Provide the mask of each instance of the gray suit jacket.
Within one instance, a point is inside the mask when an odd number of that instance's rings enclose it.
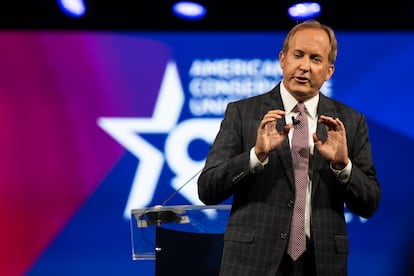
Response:
[[[280,93],[280,88],[278,84],[270,92],[229,104],[227,108],[217,136],[207,157],[206,163],[198,181],[198,191],[200,199],[207,205],[219,204],[233,195],[232,208],[224,237],[224,247],[220,275],[230,276],[253,275],[266,276],[275,275],[283,255],[286,250],[295,196],[294,191],[294,179],[289,142],[287,138],[281,146],[270,154],[268,163],[260,173],[249,172],[249,151],[254,146],[258,127],[264,115],[271,109],[284,109]],[[311,234],[315,249],[317,275],[347,275],[347,260],[349,249],[348,238],[344,214],[344,205],[355,214],[366,218],[371,217],[378,208],[380,197],[380,189],[372,159],[371,148],[368,135],[368,127],[364,116],[358,112],[343,104],[320,94],[318,109],[318,115],[325,115],[340,118],[345,125],[350,159],[354,165],[348,184],[341,183],[330,168],[330,164],[315,150],[312,162],[312,197]],[[318,124],[316,134],[325,142],[327,134],[324,125]],[[285,121],[281,120],[276,124],[279,130],[285,125]]]

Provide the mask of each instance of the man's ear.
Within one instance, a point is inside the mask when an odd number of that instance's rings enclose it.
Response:
[[[335,70],[335,68],[334,64],[331,64],[328,69],[327,74],[325,80],[325,81],[329,80],[333,74]]]
[[[285,56],[283,51],[280,51],[279,53],[279,57],[280,65],[281,69],[283,69],[283,65]]]

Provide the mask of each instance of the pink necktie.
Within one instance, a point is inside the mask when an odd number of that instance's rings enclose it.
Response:
[[[288,253],[293,260],[297,260],[300,255],[306,250],[305,218],[306,189],[308,181],[309,151],[309,136],[307,115],[306,114],[303,103],[298,103],[296,107],[299,114],[296,119],[294,125],[294,130],[292,140],[291,152],[295,181],[295,201],[290,231],[290,235],[288,249]]]

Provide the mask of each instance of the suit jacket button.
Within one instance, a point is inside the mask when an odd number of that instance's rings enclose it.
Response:
[[[292,208],[294,205],[294,201],[293,200],[289,200],[288,205],[288,207]]]
[[[286,239],[288,235],[286,234],[288,233],[282,233],[284,232],[280,233],[280,238],[284,240]]]

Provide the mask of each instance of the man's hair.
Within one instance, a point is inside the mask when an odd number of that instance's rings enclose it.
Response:
[[[292,38],[297,31],[307,29],[319,29],[324,30],[327,34],[329,38],[330,42],[330,51],[328,55],[328,61],[332,64],[334,64],[336,60],[338,48],[338,45],[336,37],[334,32],[332,28],[317,21],[313,19],[309,20],[307,20],[300,23],[294,26],[288,33],[283,43],[282,51],[286,53],[289,47],[290,41],[291,43]]]

